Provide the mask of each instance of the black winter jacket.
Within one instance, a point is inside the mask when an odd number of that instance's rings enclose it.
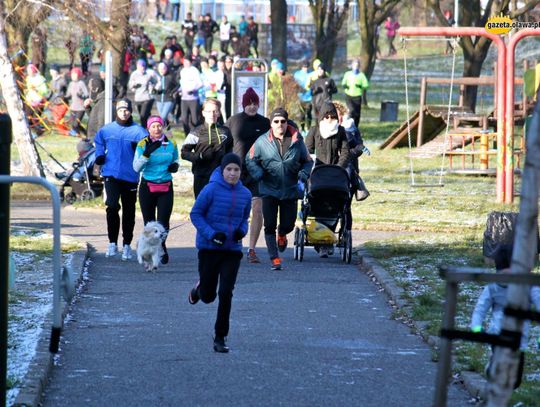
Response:
[[[181,157],[186,160],[192,162],[192,173],[197,176],[208,177],[212,174],[213,170],[221,164],[221,160],[224,155],[232,150],[233,141],[229,129],[226,127],[213,124],[210,128],[205,122],[203,124],[193,129],[186,138],[181,148]]]

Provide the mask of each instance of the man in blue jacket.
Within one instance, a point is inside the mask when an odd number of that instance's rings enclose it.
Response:
[[[122,260],[126,261],[132,258],[131,243],[133,239],[139,174],[134,170],[132,165],[136,146],[139,141],[147,136],[147,131],[132,120],[132,107],[130,99],[121,99],[116,104],[116,117],[115,121],[104,126],[97,132],[94,140],[96,147],[96,164],[101,166],[101,174],[105,179],[107,227],[108,231],[109,245],[105,257],[115,256],[118,252],[117,245],[120,227],[120,199],[123,205],[122,218],[122,227],[123,245]]]
[[[293,230],[296,218],[298,194],[297,186],[299,180],[304,182],[308,179],[313,163],[302,138],[297,129],[288,123],[288,112],[282,108],[276,108],[270,115],[271,130],[258,138],[249,151],[246,157],[246,166],[253,179],[259,182],[259,193],[262,198],[265,240],[270,258],[272,262],[271,270],[281,270],[281,260],[277,252],[284,252],[287,246],[287,234]],[[278,233],[276,242],[276,228]],[[278,223],[278,211],[279,213],[279,227]]]

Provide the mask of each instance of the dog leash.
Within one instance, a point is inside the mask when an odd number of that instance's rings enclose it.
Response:
[[[184,222],[171,228],[169,228],[168,234],[173,230],[181,227],[186,225],[187,224],[191,222],[187,221],[185,222]]]

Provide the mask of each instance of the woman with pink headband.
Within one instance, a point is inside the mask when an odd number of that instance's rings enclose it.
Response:
[[[167,137],[163,132],[164,122],[160,116],[150,116],[147,121],[148,136],[141,140],[137,145],[134,157],[133,166],[134,170],[141,173],[141,178],[139,186],[139,202],[145,226],[150,221],[157,221],[161,223],[168,233],[170,217],[172,212],[174,196],[172,178],[172,173],[177,173],[179,166],[179,155],[176,141]],[[163,252],[161,263],[166,265],[169,261],[169,256],[166,248],[165,241],[162,242]]]

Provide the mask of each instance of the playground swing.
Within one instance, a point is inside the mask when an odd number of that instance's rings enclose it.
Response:
[[[415,180],[415,174],[412,154],[411,125],[411,120],[409,100],[408,85],[407,55],[406,38],[402,38],[402,44],[404,59],[404,69],[405,95],[407,122],[407,129],[408,143],[409,157],[410,177],[411,181],[410,186],[415,187],[431,188],[434,187],[444,187],[443,179],[447,140],[449,131],[450,119],[452,104],[452,97],[455,73],[455,68],[457,44],[459,37],[453,39],[451,43],[452,47],[452,65],[449,95],[447,109],[446,125],[444,139],[442,146],[442,153],[441,166],[439,172],[439,178],[437,183],[418,184]],[[440,38],[428,38],[421,38],[424,40],[435,40],[440,41]]]

